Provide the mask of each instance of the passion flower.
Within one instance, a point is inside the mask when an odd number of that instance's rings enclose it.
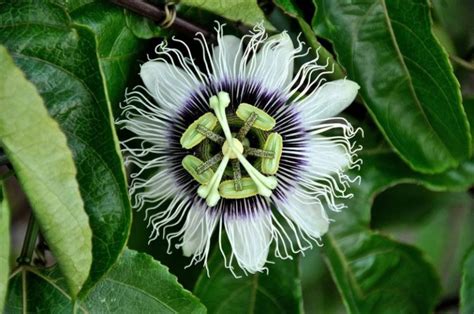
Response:
[[[212,234],[217,229],[220,247],[224,229],[232,249],[231,258],[226,260],[226,266],[232,270],[234,259],[247,274],[264,270],[271,244],[275,243],[275,255],[280,258],[290,258],[292,253],[300,252],[320,243],[321,236],[327,232],[330,220],[325,211],[338,211],[344,207],[337,199],[352,197],[347,188],[358,178],[351,178],[343,171],[360,166],[356,154],[359,149],[352,140],[357,132],[344,118],[333,118],[349,105],[356,97],[359,85],[349,80],[325,82],[324,75],[332,71],[319,63],[317,58],[302,65],[294,76],[294,59],[306,55],[301,41],[296,49],[286,32],[269,38],[262,25],[257,25],[250,34],[240,39],[234,36],[224,35],[222,27],[217,26],[217,46],[211,46],[200,33],[195,37],[203,50],[196,60],[185,42],[173,38],[183,49],[169,48],[165,42],[158,46],[156,52],[158,56],[142,65],[140,74],[144,84],[127,93],[123,118],[117,123],[136,135],[122,142],[127,164],[135,166],[130,187],[134,207],[140,209],[146,207],[152,229],[151,241],[165,234],[170,248],[172,242],[196,263],[207,260]]]

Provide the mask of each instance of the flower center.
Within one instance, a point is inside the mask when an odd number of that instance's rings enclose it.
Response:
[[[270,132],[276,124],[275,119],[262,110],[246,103],[241,103],[235,113],[240,122],[240,128],[237,133],[233,134],[227,120],[226,109],[230,103],[229,95],[225,92],[219,92],[216,96],[212,96],[209,100],[209,106],[215,113],[208,112],[192,123],[182,135],[180,141],[183,148],[191,149],[199,145],[207,139],[218,144],[222,149],[207,161],[203,161],[194,155],[187,155],[182,162],[183,167],[195,180],[201,184],[198,190],[198,195],[206,199],[208,206],[215,206],[221,197],[231,199],[247,198],[258,194],[269,198],[277,185],[277,179],[273,175],[277,172],[282,151],[282,138],[277,132]],[[264,133],[265,141],[263,147],[257,148],[242,143],[251,143],[246,136],[252,128]],[[226,175],[229,161],[231,165],[232,180],[222,180]],[[213,131],[219,122],[224,138]],[[241,165],[245,170],[248,177],[242,177]],[[253,158],[253,163],[249,161],[248,157]]]
[[[233,145],[229,145],[229,143],[226,139],[222,147],[222,151],[223,155],[228,155],[230,159],[236,159],[238,158],[238,154],[242,154],[244,152],[244,148],[242,144],[238,139],[234,138],[233,137],[231,142],[229,142]]]

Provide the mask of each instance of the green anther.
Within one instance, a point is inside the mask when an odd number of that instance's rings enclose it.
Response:
[[[277,133],[271,133],[268,137],[265,143],[264,148],[265,151],[270,151],[274,153],[274,158],[263,158],[261,166],[261,171],[266,174],[273,175],[277,172],[282,152],[283,146],[283,141],[281,136]]]
[[[245,149],[245,153],[250,156],[258,157],[263,158],[274,158],[275,154],[273,151],[269,151],[261,149],[246,147]]]
[[[196,168],[197,173],[199,174],[203,173],[209,169],[214,165],[221,161],[223,157],[222,153],[218,153],[208,160],[200,165]]]
[[[198,158],[192,155],[188,155],[183,158],[182,163],[183,168],[198,182],[201,184],[207,184],[211,179],[214,173],[213,169],[208,169],[200,173],[197,169],[204,164],[204,162]]]
[[[252,112],[248,118],[246,120],[243,126],[240,129],[237,138],[240,141],[242,141],[245,137],[255,122],[258,117],[258,115],[254,112]]]
[[[241,120],[245,121],[254,113],[258,116],[252,126],[253,127],[266,131],[272,130],[276,123],[275,119],[269,115],[264,111],[256,107],[246,103],[241,103],[237,109],[236,114]]]
[[[238,160],[237,159],[233,159],[232,162],[233,173],[233,177],[234,187],[236,191],[241,191],[242,189],[241,173],[240,164]]]
[[[245,177],[240,180],[242,184],[242,190],[236,190],[234,186],[234,180],[229,180],[223,181],[219,186],[219,193],[221,197],[228,199],[241,199],[257,195],[258,191],[257,185],[255,183],[250,177]]]
[[[207,138],[214,142],[215,142],[221,145],[225,142],[225,139],[221,136],[209,129],[201,124],[199,125],[198,125],[196,130]]]
[[[209,112],[200,117],[189,126],[186,130],[181,137],[180,143],[184,149],[189,149],[197,145],[204,140],[206,136],[196,130],[200,124],[210,130],[212,130],[217,124],[218,120],[214,114]]]

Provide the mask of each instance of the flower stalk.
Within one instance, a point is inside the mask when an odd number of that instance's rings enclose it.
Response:
[[[36,244],[39,232],[39,225],[32,212],[30,216],[25,237],[20,255],[17,259],[17,263],[20,265],[30,265],[32,261],[33,254],[36,247]]]

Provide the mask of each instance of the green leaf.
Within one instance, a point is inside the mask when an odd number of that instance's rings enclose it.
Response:
[[[126,10],[124,12],[126,20],[126,24],[127,26],[137,38],[144,39],[149,39],[157,37],[163,37],[169,32],[165,29],[162,29],[157,23],[145,17],[137,15],[130,11]]]
[[[428,173],[436,173],[458,165],[461,161],[469,157],[471,152],[471,141],[467,119],[461,105],[459,84],[454,76],[446,54],[432,34],[429,6],[426,0],[394,1],[365,0],[350,4],[342,0],[316,0],[317,14],[313,22],[313,26],[319,34],[332,41],[341,64],[346,67],[349,77],[361,85],[360,93],[373,117],[387,139],[403,159],[415,170]]]
[[[232,1],[210,0],[202,1],[204,0],[181,0],[179,3],[186,6],[199,8],[205,10],[234,22],[240,22],[248,26],[253,27],[254,25],[263,21],[267,30],[274,30],[273,26],[266,20],[262,11],[255,0],[238,0]]]
[[[6,311],[8,313],[24,313],[33,309],[37,312],[47,311],[53,313],[71,312],[75,309],[80,313],[136,313],[140,312],[147,313],[205,313],[205,309],[198,299],[185,289],[177,282],[176,277],[169,273],[167,269],[148,255],[129,250],[125,250],[123,254],[109,272],[90,292],[86,298],[73,303],[64,290],[64,280],[56,268],[43,271],[30,268],[24,268],[15,275],[11,280]]]
[[[462,282],[461,293],[461,314],[469,314],[474,312],[474,246],[466,256],[464,263]]]
[[[224,313],[228,314],[237,313],[303,313],[301,283],[299,277],[299,267],[298,258],[291,260],[284,260],[276,259],[274,264],[268,266],[268,274],[262,273],[236,278],[229,269],[225,268],[223,258],[218,247],[214,252],[208,261],[208,265],[210,272],[209,278],[206,271],[202,272],[196,284],[194,292],[201,300],[208,310],[209,314],[218,313]]]
[[[76,170],[72,156],[66,142],[66,138],[55,121],[50,118],[41,98],[32,84],[26,80],[25,76],[16,66],[4,47],[0,47],[0,67],[4,74],[0,79],[0,113],[0,143],[14,168],[17,177],[32,206],[34,215],[39,223],[42,233],[52,250],[61,270],[65,276],[70,290],[73,296],[78,293],[88,276],[92,261],[91,234],[88,218],[84,210],[84,206],[76,179]]]
[[[114,110],[119,108],[118,103],[124,99],[124,92],[130,77],[139,72],[139,62],[137,62],[138,57],[145,47],[145,41],[136,37],[135,33],[140,32],[145,33],[145,20],[113,4],[105,2],[93,2],[80,6],[70,13],[72,18],[77,25],[81,25],[90,29],[94,34],[97,40],[97,52],[99,61],[110,101]],[[140,29],[135,32],[134,29]],[[133,24],[133,28],[129,27]]]
[[[98,59],[97,44],[98,38],[91,28],[75,25],[63,7],[45,2],[15,1],[0,5],[0,39],[11,51],[15,61],[35,85],[43,98],[50,115],[59,123],[67,138],[78,170],[78,182],[93,233],[93,263],[85,291],[102,277],[114,263],[124,248],[129,233],[131,214],[122,162],[114,130],[105,79]],[[110,27],[123,27],[122,24]]]
[[[8,201],[6,197],[3,185],[0,180],[0,246],[0,312],[2,312],[4,307],[5,299],[7,292],[7,287],[9,272],[9,268],[10,242],[10,232],[9,228],[10,224],[10,211]]]
[[[301,267],[301,273],[300,277],[302,282],[304,306],[305,313],[344,313],[346,312],[340,295],[323,258],[322,250],[318,249],[306,251],[304,257],[300,259]]]
[[[325,238],[325,244],[324,249],[331,272],[342,295],[345,306],[350,313],[428,313],[433,310],[440,288],[436,275],[431,265],[426,262],[420,251],[410,246],[398,243],[385,237],[366,230],[335,236],[329,233]]]
[[[98,312],[122,312],[127,313],[138,312],[161,313],[205,313],[205,307],[201,304],[197,298],[183,288],[177,281],[176,277],[168,272],[168,269],[148,255],[130,250],[126,250],[121,258],[104,279],[98,284],[94,290],[83,302],[84,306]]]
[[[389,189],[376,197],[372,210],[372,217],[371,226],[399,241],[416,246],[424,252],[435,267],[440,277],[443,289],[443,297],[449,298],[458,293],[461,275],[462,261],[466,253],[473,243],[474,235],[474,214],[471,210],[472,200],[468,192],[436,192],[430,191],[419,185],[407,184],[402,184]]]
[[[347,208],[341,213],[332,216],[336,221],[331,224],[329,233],[324,239],[324,251],[328,265],[349,312],[354,313],[377,312],[384,311],[383,305],[390,304],[390,310],[395,313],[412,311],[426,313],[431,312],[436,304],[440,289],[440,284],[433,267],[418,250],[413,247],[395,241],[369,229],[371,217],[371,206],[375,196],[390,187],[402,183],[410,183],[419,184],[436,191],[449,190],[464,190],[474,183],[474,161],[467,161],[456,169],[440,174],[433,175],[421,174],[412,170],[394,153],[384,145],[376,142],[371,137],[376,131],[366,128],[365,149],[360,153],[364,163],[359,174],[362,179],[360,185],[354,185],[351,191],[355,197],[346,201]]]

